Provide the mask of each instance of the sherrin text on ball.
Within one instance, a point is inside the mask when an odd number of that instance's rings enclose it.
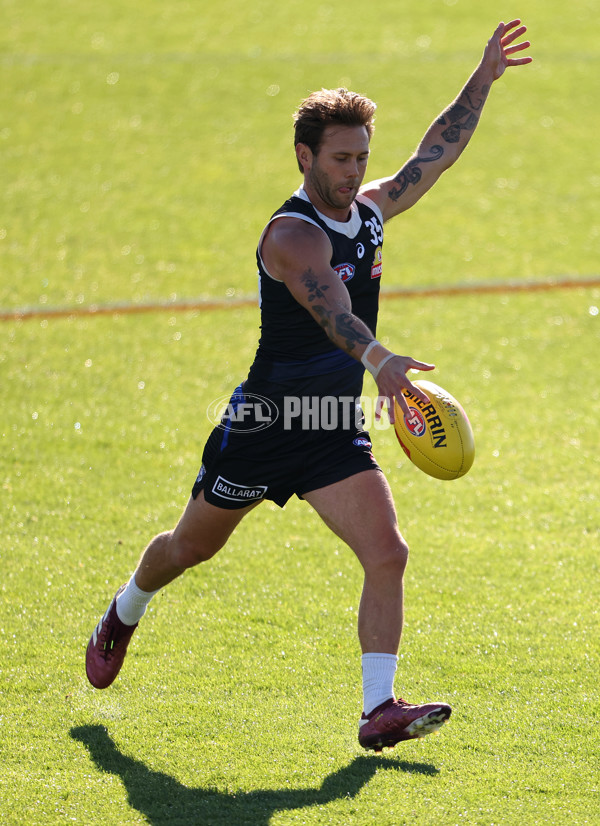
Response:
[[[466,474],[473,464],[475,452],[473,432],[468,417],[460,404],[447,391],[430,381],[418,380],[413,383],[424,391],[430,401],[427,403],[418,398],[406,387],[403,391],[411,414],[405,417],[396,401],[395,406],[395,432],[401,446],[412,463],[429,475],[442,480],[456,479]]]

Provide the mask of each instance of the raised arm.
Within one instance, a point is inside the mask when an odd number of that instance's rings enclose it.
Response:
[[[428,129],[414,154],[395,176],[378,180],[363,186],[362,191],[378,204],[385,221],[413,206],[434,184],[445,170],[455,163],[465,148],[478,124],[481,113],[493,82],[502,76],[507,67],[523,65],[531,62],[531,57],[514,58],[510,56],[530,47],[529,41],[514,42],[525,34],[527,28],[517,19],[506,24],[500,23],[488,43],[479,64],[456,99],[441,114]]]

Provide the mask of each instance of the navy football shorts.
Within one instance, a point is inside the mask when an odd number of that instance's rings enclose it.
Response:
[[[204,447],[200,471],[192,490],[194,500],[203,490],[206,502],[225,509],[238,509],[265,499],[273,501],[282,508],[294,493],[300,498],[306,493],[340,481],[365,470],[380,469],[371,451],[371,441],[368,433],[362,427],[362,412],[355,413],[357,398],[353,393],[330,395],[326,391],[332,388],[331,376],[316,382],[314,377],[304,385],[307,395],[301,396],[303,382],[293,384],[294,395],[282,393],[282,386],[265,386],[263,394],[249,393],[246,382],[238,387],[232,396],[220,422],[211,433]],[[351,382],[346,389],[360,392],[360,383]]]

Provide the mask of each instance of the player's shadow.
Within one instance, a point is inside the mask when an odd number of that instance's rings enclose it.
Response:
[[[143,763],[120,752],[102,725],[90,725],[71,728],[70,736],[83,743],[87,748],[93,761],[100,770],[120,777],[127,791],[130,805],[144,815],[152,826],[215,826],[219,824],[267,826],[274,812],[294,810],[312,806],[322,806],[339,799],[355,797],[380,768],[430,775],[438,774],[438,769],[428,764],[388,760],[375,756],[359,755],[345,767],[329,775],[319,787],[303,789],[259,789],[249,792],[225,793],[209,787],[186,787],[168,774],[151,770]]]

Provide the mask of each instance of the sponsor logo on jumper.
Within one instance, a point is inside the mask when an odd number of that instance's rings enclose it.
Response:
[[[371,269],[371,279],[375,279],[381,277],[382,273],[382,247],[378,246],[375,251],[373,262]]]
[[[227,480],[221,476],[218,476],[213,486],[212,491],[215,495],[228,500],[239,501],[255,501],[263,498],[267,490],[267,486],[263,485],[249,486],[241,485]]]
[[[279,415],[278,407],[269,399],[257,394],[245,393],[231,397],[229,395],[220,397],[211,403],[207,410],[207,415],[212,424],[224,430],[233,430],[247,432],[256,432],[270,427],[277,419]]]
[[[334,269],[338,274],[343,282],[346,282],[352,279],[355,273],[355,268],[353,264],[347,263],[335,265]]]
[[[405,387],[402,392],[405,397],[410,401],[410,409],[416,420],[417,416],[423,420],[423,427],[427,423],[433,439],[433,448],[447,447],[447,437],[443,422],[438,415],[434,405],[424,402],[416,397]],[[405,416],[405,421],[410,430],[417,436],[422,436],[426,428],[423,429],[423,433],[415,432]],[[454,408],[450,405],[445,405],[451,415]],[[415,424],[414,427],[418,429],[419,425]],[[411,422],[413,418],[411,414]]]
[[[359,242],[356,247],[357,255],[359,259],[362,259],[365,253],[365,249],[364,245],[360,242]]]

